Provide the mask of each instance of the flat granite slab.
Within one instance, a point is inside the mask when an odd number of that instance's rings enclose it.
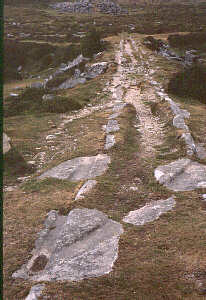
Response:
[[[128,215],[123,218],[123,222],[130,223],[137,226],[143,225],[146,223],[151,222],[159,218],[161,214],[165,213],[168,211],[173,209],[176,203],[176,202],[173,197],[171,197],[166,200],[162,200],[154,201],[145,205],[145,206],[137,210],[131,211],[130,211]]]
[[[160,166],[154,170],[154,174],[157,180],[158,181],[169,189],[175,191],[188,191],[193,190],[199,188],[206,188],[206,165],[196,162],[186,158],[182,158],[175,161],[169,164]]]
[[[102,276],[112,271],[112,267],[118,256],[118,243],[120,235],[124,232],[121,224],[108,218],[107,215],[95,209],[88,209],[74,209],[66,216],[60,216],[57,211],[50,211],[45,222],[45,228],[39,234],[39,236],[35,243],[35,248],[32,252],[32,258],[11,276],[14,278],[21,278],[34,281],[60,281],[64,280],[77,281],[81,280],[85,278]]]
[[[91,179],[101,175],[108,169],[108,165],[111,161],[109,156],[105,154],[99,154],[96,156],[75,158],[62,163],[55,167],[45,172],[37,178],[41,179],[50,177],[60,179],[67,179],[74,182],[87,179]]]

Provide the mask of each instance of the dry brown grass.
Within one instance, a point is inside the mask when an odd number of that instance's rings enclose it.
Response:
[[[64,300],[157,300],[203,300],[204,296],[199,295],[195,288],[196,273],[205,271],[206,264],[205,255],[205,211],[201,201],[201,194],[206,193],[206,189],[189,192],[173,193],[157,183],[153,176],[154,168],[158,165],[166,163],[176,158],[166,157],[158,158],[164,149],[158,149],[156,158],[141,159],[139,134],[133,125],[136,121],[136,111],[129,104],[118,118],[120,125],[120,131],[115,134],[117,144],[108,151],[112,161],[107,173],[97,178],[98,183],[93,191],[82,200],[74,202],[74,198],[83,181],[76,184],[70,184],[64,181],[43,181],[41,184],[35,181],[29,182],[16,191],[5,193],[4,198],[4,247],[5,275],[4,279],[5,289],[5,299],[24,299],[34,283],[11,278],[12,273],[28,260],[38,232],[42,229],[46,214],[52,209],[57,209],[63,214],[67,214],[71,209],[79,207],[95,208],[104,212],[113,219],[119,222],[131,210],[138,209],[153,200],[166,199],[173,194],[176,196],[176,207],[170,212],[161,216],[158,220],[138,227],[123,222],[125,232],[121,237],[119,247],[119,255],[112,272],[98,278],[89,279],[78,282],[47,282],[44,293],[49,299]],[[77,149],[59,156],[53,161],[43,167],[47,168],[61,161],[82,155],[94,155],[103,151],[105,136],[101,126],[107,124],[108,111],[99,111],[83,119],[76,120],[68,124],[67,128],[69,133],[77,140]],[[170,149],[174,146],[178,148],[178,156],[183,154],[183,145],[179,144],[176,131],[171,125],[172,114],[166,102],[159,102],[154,112],[162,119],[168,121],[166,132],[168,139],[163,147]],[[205,119],[204,110],[198,106],[186,106],[191,113],[191,120]],[[205,123],[200,120],[199,137],[204,135]],[[198,135],[198,127],[196,123],[191,130]],[[130,190],[130,186],[135,186],[139,189],[135,191]],[[171,67],[168,72],[168,78],[173,71]],[[61,141],[61,137],[56,142],[56,147]],[[14,118],[11,125],[14,131]],[[57,118],[57,125],[61,121]],[[157,60],[155,66],[159,65]]]

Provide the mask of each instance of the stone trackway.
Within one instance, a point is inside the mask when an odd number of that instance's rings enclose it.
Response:
[[[137,117],[139,121],[138,129],[141,134],[141,143],[147,156],[155,154],[155,145],[162,142],[164,135],[163,128],[164,124],[161,123],[159,119],[153,117],[148,107],[143,102],[149,93],[153,92],[154,88],[150,86],[141,94],[141,89],[136,81],[132,81],[129,77],[132,73],[137,72],[138,68],[142,70],[142,66],[139,65],[132,53],[133,52],[129,42],[120,41],[120,50],[116,54],[116,60],[118,64],[117,70],[110,85],[110,90],[112,97],[110,104],[110,108],[112,108],[112,115],[109,116],[108,123],[104,128],[107,134],[106,138],[119,129],[118,123],[116,119],[118,117],[126,103],[131,103],[135,108],[137,113]],[[113,240],[109,248],[112,252],[111,257],[107,256],[101,268],[99,267],[90,273],[85,273],[81,270],[75,274],[71,268],[68,273],[63,272],[65,276],[62,277],[61,270],[54,274],[54,279],[60,280],[64,279],[75,280],[80,280],[86,277],[100,276],[111,271],[114,262],[117,258],[118,240],[123,231],[122,225],[109,219],[109,226],[113,225],[116,228],[112,229],[111,236],[108,240]],[[152,203],[147,203],[145,207],[129,213],[129,215],[123,218],[123,222],[130,222],[136,225],[143,225],[156,219],[163,213],[167,212],[175,206],[175,200],[171,198],[166,200],[162,200]],[[27,274],[28,270],[25,264],[20,270],[13,274],[13,277],[24,277],[28,279],[33,279],[37,281],[46,280],[52,280],[44,270],[35,276]],[[96,183],[96,180],[90,180],[84,184],[76,196],[76,200],[83,198],[83,194],[89,192]],[[81,210],[76,210],[70,211],[70,214],[80,213],[85,219],[85,210],[89,215],[95,211],[98,221],[101,214],[101,218],[107,220],[106,215],[94,210],[89,210],[85,209]],[[91,263],[88,259],[88,255],[85,251],[85,261],[80,254],[79,258],[77,250],[77,260],[80,259],[81,263],[93,265],[96,258],[91,256]],[[126,66],[124,55],[130,56],[132,63]],[[37,255],[32,258],[32,263],[36,257],[42,254],[41,248],[36,247]],[[73,121],[68,119],[62,122],[62,128],[68,122]],[[49,238],[50,232],[48,227],[47,239],[50,245]],[[115,136],[112,135],[113,145],[115,142]],[[85,111],[83,115],[91,113],[91,111]],[[107,245],[105,241],[106,253],[108,252]],[[60,216],[56,215],[56,219],[63,218]],[[68,222],[73,222],[68,216]],[[57,212],[51,211],[52,216]],[[76,226],[83,226],[77,222]],[[37,240],[41,244],[44,240]],[[76,247],[74,242],[71,247]],[[74,252],[71,257],[76,257]],[[147,68],[144,71],[147,76]],[[50,262],[51,268],[53,268],[52,262]],[[36,294],[34,299],[39,298]],[[81,113],[77,118],[82,117]],[[44,226],[47,226],[47,219]],[[109,150],[113,146],[106,148]],[[106,226],[104,221],[102,226]],[[60,234],[62,230],[59,226]],[[76,229],[72,227],[75,233]],[[104,265],[107,260],[107,266]],[[132,212],[132,220],[130,217]],[[90,222],[92,222],[90,217],[89,218]],[[45,234],[43,229],[42,234]],[[81,243],[81,238],[78,242]],[[31,288],[31,293],[34,291]],[[66,230],[67,226],[63,229]],[[91,223],[91,226],[95,226]],[[28,263],[28,269],[30,264]],[[91,249],[95,252],[96,250]]]
[[[118,55],[118,62],[119,66],[117,72],[120,76],[116,76],[116,83],[119,84],[127,90],[124,96],[125,102],[131,104],[135,107],[137,114],[137,118],[139,122],[137,128],[141,135],[141,146],[143,149],[144,155],[149,156],[153,156],[155,153],[155,146],[161,144],[163,140],[164,136],[164,123],[160,121],[158,117],[154,117],[151,112],[148,106],[144,105],[144,101],[151,99],[151,95],[155,94],[154,88],[149,84],[142,91],[141,85],[145,80],[148,75],[148,70],[141,61],[137,61],[133,54],[133,50],[129,41],[126,41],[123,48],[123,43],[121,40],[120,47],[120,52]],[[131,79],[132,74],[138,75],[142,75],[141,79],[138,83],[137,80]],[[131,60],[131,63],[124,63],[123,55],[129,56]],[[157,100],[153,98],[153,101]],[[140,57],[142,56],[140,53]]]

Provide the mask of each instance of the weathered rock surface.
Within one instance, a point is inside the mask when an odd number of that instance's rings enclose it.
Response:
[[[8,134],[3,133],[3,154],[7,153],[11,148],[10,142],[10,138],[6,135]]]
[[[110,162],[110,158],[108,155],[104,154],[98,154],[97,156],[85,157],[74,158],[74,159],[66,161],[42,174],[39,178],[42,179],[47,177],[51,177],[61,179],[67,179],[71,181],[76,181],[95,178],[96,176],[100,176],[101,175],[108,169],[108,165]]]
[[[196,146],[193,138],[191,134],[189,133],[191,132],[185,132],[187,133],[183,133],[181,137],[183,140],[184,138],[185,143],[187,147],[187,154],[189,155],[193,155],[193,153],[196,153]]]
[[[105,130],[107,134],[111,132],[115,132],[119,130],[120,129],[118,124],[117,120],[116,120],[113,119],[109,120],[107,125],[106,126]]]
[[[109,149],[114,146],[115,142],[115,138],[114,135],[112,135],[108,134],[106,137],[106,141],[104,149],[108,150]]]
[[[168,211],[173,209],[176,203],[173,197],[171,197],[166,200],[162,200],[154,201],[145,205],[145,206],[137,210],[132,211],[126,216],[123,219],[124,222],[139,226],[149,222],[151,222],[159,218],[161,214],[165,213]]]
[[[57,211],[50,211],[45,222],[45,228],[39,233],[39,237],[35,244],[35,248],[32,252],[32,257],[27,264],[23,265],[22,268],[13,274],[13,278],[22,278],[37,281],[58,281],[65,280],[78,281],[85,278],[101,276],[112,271],[113,265],[118,256],[118,245],[119,237],[123,232],[122,225],[109,219],[105,214],[95,209],[74,209],[66,216],[62,216],[58,215]]]
[[[188,131],[189,130],[187,125],[185,124],[184,119],[181,115],[176,115],[173,119],[173,126],[175,126],[177,128],[184,129]]]
[[[38,284],[34,286],[33,286],[30,291],[29,295],[24,299],[26,300],[38,300],[38,299],[41,295],[44,288],[45,288],[45,284]]]
[[[186,158],[182,158],[184,159],[179,159],[167,165],[163,165],[156,168],[154,174],[159,183],[162,184],[171,190],[176,191],[188,191],[193,190],[197,188],[206,188],[206,165],[204,165]]]
[[[84,197],[84,195],[88,194],[93,187],[97,184],[97,181],[95,180],[88,180],[87,182],[83,184],[83,185],[78,192],[75,198],[75,200],[83,199]]]

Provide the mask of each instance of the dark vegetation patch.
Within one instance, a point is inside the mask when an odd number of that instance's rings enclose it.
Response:
[[[206,66],[198,64],[195,64],[188,68],[185,68],[184,70],[177,73],[172,77],[168,85],[167,91],[172,94],[183,97],[187,103],[188,102],[189,102],[191,98],[195,100],[201,101],[202,103],[206,104]]]
[[[170,46],[175,48],[188,49],[196,49],[194,50],[205,49],[206,51],[206,31],[202,32],[195,32],[184,35],[176,34],[169,35],[168,40]]]
[[[30,174],[34,172],[34,168],[31,166],[27,164],[27,163],[21,154],[13,147],[12,146],[11,150],[4,155],[4,176],[10,177],[12,178],[17,176],[21,176],[26,174]]]
[[[56,67],[63,63],[67,62],[74,59],[79,53],[79,46],[74,44],[68,46],[64,46],[60,47],[54,46],[48,43],[47,44],[30,42],[22,42],[14,40],[9,40],[7,38],[4,42],[4,54],[5,52],[4,61],[4,80],[8,81],[26,78],[30,72],[32,74],[40,72],[45,69],[51,67]],[[20,72],[17,70],[19,66],[22,66],[22,71]]]
[[[83,103],[80,102],[78,98],[60,96],[56,95],[54,99],[48,100],[43,100],[42,97],[46,92],[44,89],[31,88],[27,88],[20,96],[16,97],[7,97],[4,112],[5,117],[18,115],[28,113],[39,113],[43,112],[60,113],[66,112],[79,109],[83,107]],[[84,96],[82,100],[86,99]]]
[[[33,272],[38,272],[44,269],[48,261],[47,257],[45,255],[41,255],[37,257],[34,262],[31,268],[29,269]]]
[[[144,45],[149,49],[153,51],[159,51],[163,45],[163,44],[162,40],[158,39],[153,38],[155,37],[150,36],[146,37],[143,41]]]
[[[82,54],[86,57],[91,57],[92,55],[101,51],[104,49],[103,45],[101,41],[101,33],[94,28],[93,27],[81,41],[80,46],[81,44],[81,48]]]

